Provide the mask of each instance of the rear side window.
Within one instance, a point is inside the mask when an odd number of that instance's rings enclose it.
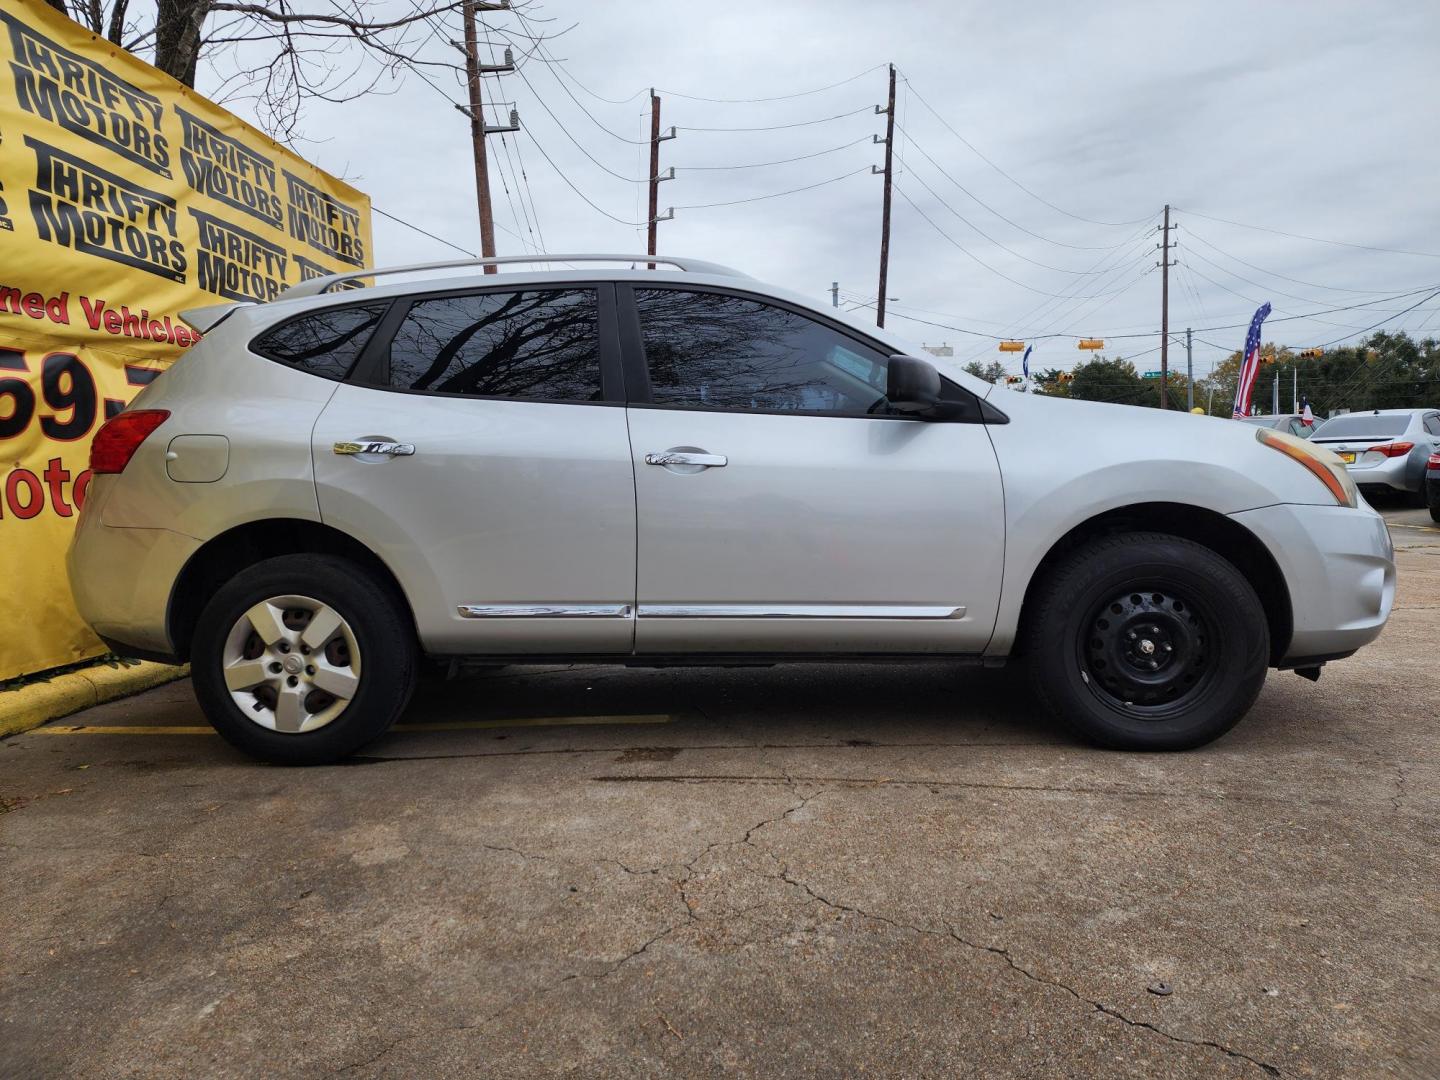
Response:
[[[589,401],[602,399],[597,294],[591,289],[480,293],[414,301],[390,344],[389,384],[396,389],[540,401]]]
[[[361,306],[331,308],[315,312],[279,325],[259,337],[252,346],[254,352],[329,379],[342,380],[347,376],[386,310],[387,303]]]
[[[1333,418],[1327,421],[1316,430],[1314,438],[1387,438],[1403,434],[1409,425],[1410,417],[1404,414],[1351,414]]]
[[[1424,425],[1427,431],[1433,435],[1440,435],[1440,414],[1429,414],[1424,421]]]

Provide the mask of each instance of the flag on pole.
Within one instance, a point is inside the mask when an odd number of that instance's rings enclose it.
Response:
[[[1271,312],[1271,305],[1267,301],[1256,312],[1251,321],[1247,335],[1237,381],[1236,394],[1231,418],[1242,418],[1249,414],[1251,397],[1260,364],[1261,332],[1262,324]]]
[[[1315,422],[1311,407],[1307,397],[1302,397],[1302,422],[1305,427],[1313,427]]]
[[[1022,358],[1022,369],[1024,377],[1028,380],[1030,372],[1029,365],[1029,357],[1034,345],[1027,347]]]

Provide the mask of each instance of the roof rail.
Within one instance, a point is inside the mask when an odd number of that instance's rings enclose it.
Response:
[[[510,264],[540,263],[619,262],[658,264],[674,267],[684,272],[734,277],[747,277],[742,272],[721,265],[694,259],[652,255],[558,254],[554,255],[516,255],[441,261],[324,275],[289,286],[282,294],[285,299],[324,294],[334,286],[364,278],[422,271]]]

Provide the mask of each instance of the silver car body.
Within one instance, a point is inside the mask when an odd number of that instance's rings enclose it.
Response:
[[[1254,550],[1272,628],[1273,664],[1292,668],[1347,654],[1378,636],[1392,608],[1393,552],[1384,522],[1366,505],[1343,507],[1303,465],[1259,444],[1251,427],[1188,414],[1009,393],[937,361],[946,378],[996,405],[1008,423],[935,423],[889,416],[842,417],[630,407],[623,401],[568,404],[428,395],[327,380],[256,355],[247,345],[263,330],[297,313],[356,302],[356,291],[238,307],[131,405],[173,414],[141,445],[123,474],[96,476],[69,557],[72,585],[81,614],[117,649],[162,658],[185,658],[189,645],[175,623],[191,561],[233,537],[321,529],[378,556],[406,598],[422,648],[433,655],[537,657],[829,656],[946,654],[1000,662],[1014,645],[1028,588],[1042,565],[1078,533],[1115,514],[1187,530],[1198,520]],[[840,323],[888,354],[916,353],[912,343],[800,296],[730,274],[634,269],[462,276],[365,288],[364,298],[502,287],[640,283],[705,286],[787,304],[819,322]]]
[[[1356,484],[1413,493],[1419,492],[1424,481],[1425,463],[1430,454],[1440,450],[1440,409],[1393,409],[1389,410],[1368,410],[1335,417],[1320,426],[1312,436],[1315,442],[1342,457]],[[1339,430],[1346,422],[1362,420],[1367,417],[1395,418],[1391,433],[1375,436]],[[1373,449],[1377,446],[1409,441],[1413,447],[1401,456],[1388,456]]]

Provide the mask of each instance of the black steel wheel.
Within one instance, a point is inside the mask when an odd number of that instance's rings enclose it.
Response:
[[[1151,532],[1106,536],[1074,550],[1041,581],[1027,606],[1025,650],[1040,697],[1062,720],[1087,739],[1109,747],[1139,750],[1184,749],[1202,745],[1227,732],[1249,709],[1262,687],[1269,661],[1269,636],[1266,615],[1253,588],[1237,568],[1208,547],[1176,537]]]

